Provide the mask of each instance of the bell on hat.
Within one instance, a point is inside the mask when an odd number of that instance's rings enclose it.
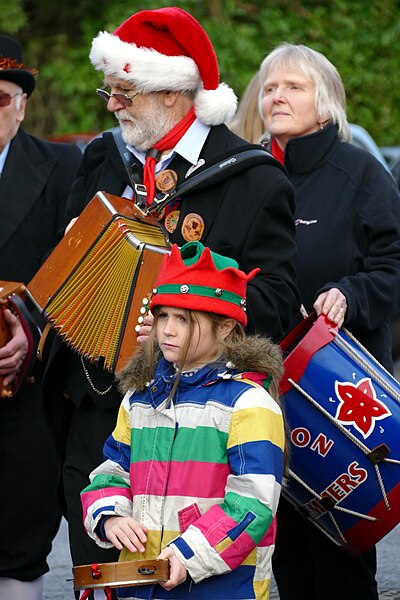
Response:
[[[90,59],[95,68],[107,74],[134,84],[137,89],[144,93],[159,91],[195,91],[194,105],[196,115],[205,125],[218,125],[231,120],[236,110],[237,99],[232,89],[224,83],[219,83],[219,72],[217,59],[209,37],[195,18],[185,11],[176,7],[166,7],[161,9],[140,11],[129,18],[112,33],[102,32],[93,40],[90,55]]]
[[[38,72],[36,69],[30,68],[23,64],[23,53],[22,48],[18,41],[9,36],[0,34],[0,80],[4,80],[12,82],[16,84],[22,88],[23,92],[29,96],[33,91],[35,87],[35,82]]]
[[[171,253],[164,257],[160,272],[155,284],[150,304],[151,309],[157,306],[169,306],[186,309],[210,312],[238,320],[244,327],[247,323],[246,308],[246,285],[261,269],[255,268],[247,275],[239,269],[236,261],[212,251],[199,242],[188,242],[181,249],[174,243]]]

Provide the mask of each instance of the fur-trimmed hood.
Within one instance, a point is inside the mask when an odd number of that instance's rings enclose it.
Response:
[[[272,381],[270,388],[271,394],[276,398],[278,394],[278,386],[283,373],[282,355],[279,346],[268,339],[257,335],[247,336],[245,340],[236,344],[230,344],[226,346],[221,364],[225,366],[229,372],[235,373],[250,372],[257,372],[272,376]],[[146,354],[146,349],[143,345],[136,353],[121,372],[116,375],[121,390],[124,394],[130,389],[143,390],[155,375],[150,370]],[[156,354],[156,361],[162,358],[162,352],[157,347]]]

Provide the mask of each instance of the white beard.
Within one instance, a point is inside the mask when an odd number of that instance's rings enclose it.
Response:
[[[172,124],[168,113],[163,106],[160,105],[156,98],[152,99],[147,107],[142,110],[139,118],[135,118],[126,110],[121,110],[114,113],[120,125],[122,137],[125,143],[134,147],[138,150],[144,152],[151,148],[172,129]],[[129,124],[122,122],[129,119]]]

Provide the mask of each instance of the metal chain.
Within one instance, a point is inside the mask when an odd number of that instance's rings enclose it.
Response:
[[[91,378],[83,358],[84,357],[80,356],[81,363],[86,377],[88,382],[95,393],[99,395],[106,395],[112,389],[113,385],[113,383],[111,383],[109,387],[106,389],[102,391],[97,389],[94,384]]]

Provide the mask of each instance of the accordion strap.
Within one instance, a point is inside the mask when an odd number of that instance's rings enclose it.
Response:
[[[262,164],[269,164],[278,168],[286,174],[285,168],[264,148],[259,145],[253,145],[247,144],[236,149],[235,153],[228,152],[221,156],[211,165],[198,172],[169,193],[161,195],[152,202],[148,207],[145,212],[150,213],[155,211],[160,212],[164,206],[177,197],[183,196],[189,192],[198,191],[219,183],[252,167]]]
[[[145,186],[139,181],[139,177],[135,170],[137,167],[136,163],[132,160],[132,155],[128,150],[125,143],[122,138],[121,132],[119,126],[103,134],[105,136],[112,135],[128,177],[128,180],[133,191],[134,201],[139,207],[143,208],[146,204],[146,198],[147,194]]]

